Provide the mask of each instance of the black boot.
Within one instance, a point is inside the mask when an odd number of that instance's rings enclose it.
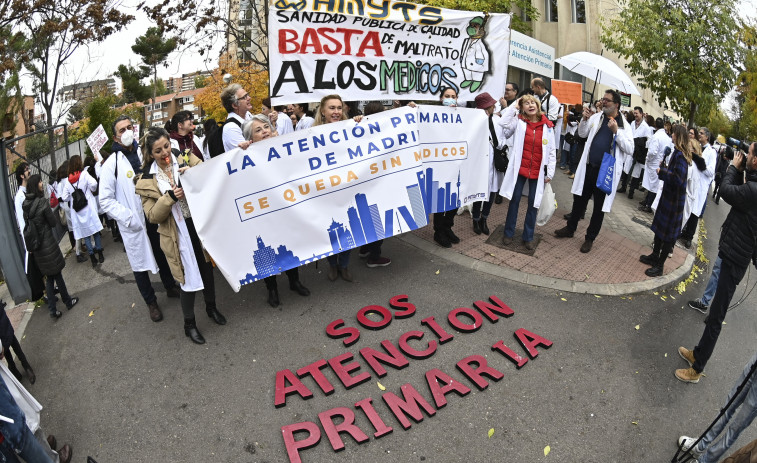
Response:
[[[661,276],[663,273],[664,263],[668,257],[668,255],[672,249],[674,243],[665,243],[661,245],[660,250],[656,260],[651,268],[646,270],[645,274],[650,277],[654,277]],[[657,238],[655,238],[655,248],[657,248]]]
[[[104,256],[103,255],[103,249],[99,249],[101,250],[96,251],[98,256],[98,259],[99,263],[103,263],[105,260]]]
[[[482,229],[480,227],[480,222],[479,220],[473,219],[473,230],[475,234],[479,235],[482,233]]]
[[[24,368],[27,378],[28,378],[30,383],[33,384],[36,382],[36,376],[31,366],[27,364]]]
[[[98,262],[98,261],[94,254],[90,254],[89,256],[92,264],[93,269],[94,268],[97,266]]]
[[[299,295],[304,296],[309,296],[310,292],[308,288],[304,287],[301,282],[297,279],[298,280],[290,281],[289,286],[290,286],[290,290],[297,292]]]
[[[277,288],[273,287],[275,288],[269,288],[268,291],[268,304],[275,308],[279,306],[280,303],[279,296]]]
[[[184,319],[184,327],[185,335],[191,339],[193,343],[200,344],[204,344],[205,340],[199,331],[196,326],[195,319],[191,318],[192,319]]]
[[[488,236],[490,233],[490,231],[487,224],[486,218],[481,218],[480,221],[480,228],[483,233],[484,234]]]
[[[22,374],[18,369],[15,363],[12,360],[8,362],[8,368],[10,372],[14,375],[16,379],[20,382],[22,381]]]
[[[219,312],[214,304],[206,304],[206,312],[211,319],[213,319],[216,324],[221,325],[225,325],[227,322],[224,316]]]

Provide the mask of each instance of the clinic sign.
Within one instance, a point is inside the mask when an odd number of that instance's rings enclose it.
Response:
[[[516,31],[512,31],[511,35],[509,65],[521,69],[540,75],[551,77],[554,75],[555,48]]]

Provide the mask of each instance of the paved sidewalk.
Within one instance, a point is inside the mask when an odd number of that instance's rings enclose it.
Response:
[[[589,203],[585,219],[580,221],[573,239],[556,239],[554,231],[565,226],[564,214],[570,212],[573,199],[570,190],[573,181],[558,168],[552,183],[559,208],[546,226],[536,228],[536,234],[541,234],[542,238],[532,257],[485,243],[489,236],[473,234],[471,216],[466,212],[456,217],[453,230],[461,238],[461,242],[448,249],[442,248],[433,241],[433,229],[432,225],[403,236],[405,240],[431,253],[468,267],[519,282],[571,292],[605,295],[624,295],[671,286],[689,275],[695,259],[696,240],[689,251],[676,245],[672,257],[666,260],[662,277],[650,278],[643,273],[649,267],[639,262],[639,255],[650,253],[654,235],[650,229],[653,214],[638,211],[638,203],[647,193],[635,192],[635,199],[629,199],[626,194],[617,194],[610,214],[605,214],[602,229],[590,253],[584,254],[579,251],[589,223],[593,202]],[[500,205],[494,204],[488,222],[491,233],[505,221],[509,202],[505,199]],[[517,227],[522,228],[528,198],[522,197]]]

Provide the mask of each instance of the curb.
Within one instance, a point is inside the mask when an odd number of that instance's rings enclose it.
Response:
[[[609,284],[581,282],[554,278],[524,272],[475,259],[456,252],[447,250],[412,234],[407,233],[398,237],[403,241],[428,253],[464,267],[520,283],[567,292],[583,294],[593,294],[611,296],[619,296],[654,290],[672,286],[683,280],[689,275],[694,263],[694,256],[688,253],[684,264],[668,274],[655,278],[637,282]]]

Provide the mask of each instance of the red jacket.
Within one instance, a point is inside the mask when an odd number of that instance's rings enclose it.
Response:
[[[520,118],[525,121],[527,125],[523,148],[522,157],[518,174],[529,179],[538,179],[542,162],[543,148],[543,136],[544,126],[551,123],[543,113],[540,121],[532,122],[525,118],[521,114]]]

